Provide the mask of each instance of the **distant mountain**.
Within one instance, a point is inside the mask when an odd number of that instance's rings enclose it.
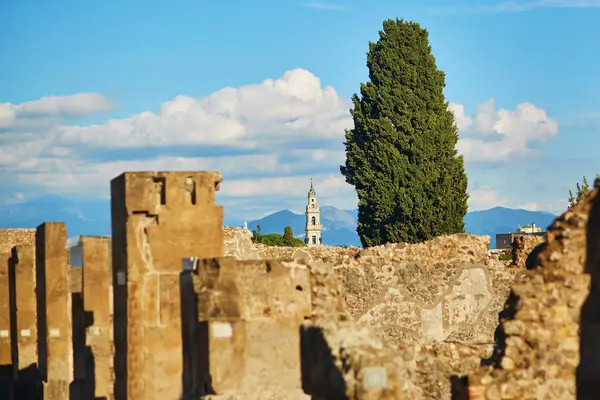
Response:
[[[545,231],[557,216],[547,212],[512,209],[501,207],[495,207],[487,210],[469,212],[464,219],[466,232],[478,235],[488,235],[491,239],[491,248],[495,248],[495,234],[515,232],[517,227],[534,223]],[[360,247],[360,241],[356,232],[357,210],[340,210],[330,206],[321,206],[321,223],[324,228],[322,237],[324,245],[350,245]],[[304,237],[305,219],[304,214],[296,214],[288,210],[283,210],[267,216],[259,220],[248,222],[251,230],[260,224],[262,233],[283,233],[283,229],[287,225],[291,226],[294,233],[297,237]]]
[[[556,216],[550,213],[541,211],[532,211],[520,209],[513,209],[502,207],[495,207],[487,210],[469,212],[464,219],[466,228],[466,232],[478,235],[487,235],[491,236],[491,247],[495,249],[495,235],[501,233],[506,233],[515,232],[518,226],[523,226],[527,224],[534,224],[545,231],[554,220]]]
[[[331,206],[321,206],[321,224],[324,230],[322,235],[323,245],[345,245],[360,246],[360,241],[356,232],[357,210],[343,211]],[[269,215],[258,220],[248,222],[248,226],[250,230],[254,230],[258,224],[260,225],[262,233],[278,233],[283,234],[284,226],[290,226],[295,236],[303,239],[305,236],[305,230],[306,218],[304,214],[297,214],[287,210],[282,210]]]
[[[107,199],[93,200],[83,199],[73,200],[51,195],[24,202],[0,206],[0,228],[34,228],[45,221],[57,221],[66,223],[69,238],[80,234],[99,235],[111,235],[110,203]],[[547,212],[512,209],[501,207],[496,207],[486,210],[470,212],[465,216],[466,232],[478,235],[489,235],[491,239],[491,247],[495,248],[495,235],[499,233],[515,232],[518,226],[533,223],[545,230],[556,217],[552,214]],[[323,227],[323,244],[328,245],[350,245],[360,247],[360,241],[356,232],[357,210],[340,210],[331,206],[321,206],[321,223]],[[282,234],[285,226],[291,226],[296,237],[304,238],[305,216],[285,209],[248,223],[251,230],[260,224],[262,233],[278,233]],[[227,226],[237,225],[237,222],[227,220],[223,223]]]
[[[111,231],[110,210],[110,202],[105,199],[95,200],[81,200],[77,201],[53,195],[48,195],[29,201],[4,205],[0,205],[0,228],[35,228],[43,222],[66,222],[68,236],[75,236],[79,234],[102,235],[109,235]]]

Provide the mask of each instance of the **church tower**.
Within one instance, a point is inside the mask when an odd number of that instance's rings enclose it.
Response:
[[[318,246],[322,245],[320,218],[320,212],[316,197],[316,193],[313,186],[312,179],[311,180],[310,189],[308,193],[308,203],[306,207],[306,227],[305,231],[306,233],[305,243],[310,247]]]

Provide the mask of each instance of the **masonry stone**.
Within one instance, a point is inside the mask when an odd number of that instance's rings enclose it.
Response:
[[[81,240],[82,248],[82,276],[83,308],[86,314],[85,335],[85,343],[90,353],[89,360],[86,360],[86,377],[88,381],[84,393],[88,396],[84,398],[110,398],[113,394],[113,381],[112,377],[113,365],[112,338],[112,286],[110,244],[108,238],[83,236]]]
[[[73,378],[73,369],[71,305],[68,257],[66,248],[67,234],[65,224],[57,222],[46,222],[39,226],[36,233],[36,275],[38,319],[38,352],[40,373],[44,380],[44,399],[55,400],[69,398],[69,386]]]
[[[197,316],[199,323],[199,335],[196,340],[196,345],[204,349],[204,362],[199,365],[198,378],[210,383],[211,392],[220,395],[243,393],[249,396],[254,392],[274,391],[301,395],[300,342],[299,329],[303,319],[311,315],[311,290],[307,266],[290,261],[238,261],[232,258],[200,260],[193,273],[194,291],[197,297]]]
[[[113,289],[114,303],[115,399],[155,399],[176,398],[183,393],[182,379],[183,371],[180,277],[183,258],[197,257],[202,258],[220,257],[223,252],[223,208],[215,205],[215,194],[222,179],[218,172],[133,172],[123,174],[111,181]]]
[[[365,249],[322,246],[270,247],[253,243],[246,230],[222,227],[223,209],[214,204],[221,176],[210,172],[137,172],[123,174],[111,182],[112,239],[82,235],[78,260],[70,267],[65,248],[67,234],[63,223],[45,223],[36,230],[0,230],[0,294],[0,328],[9,332],[0,337],[0,399],[125,399],[202,398],[215,400],[436,399],[542,399],[596,398],[600,363],[598,333],[599,231],[598,187],[550,226],[546,243],[516,238],[512,264],[489,255],[489,238],[462,234],[439,237],[421,244],[392,244]]]
[[[512,293],[507,302],[507,310],[499,328],[500,334],[494,364],[471,373],[468,378],[469,399],[495,398],[522,399],[588,399],[597,398],[598,366],[599,354],[595,327],[598,316],[594,290],[590,291],[590,272],[594,273],[597,263],[597,249],[600,215],[597,210],[600,181],[597,180],[595,189],[573,207],[557,218],[549,228],[547,240],[533,255],[528,272],[513,284]]]
[[[12,368],[12,363],[10,313],[10,273],[9,269],[10,261],[13,255],[12,250],[14,246],[21,245],[32,245],[35,240],[35,230],[27,229],[1,229],[0,232],[0,367],[5,366],[9,372]]]
[[[37,321],[35,260],[35,251],[33,245],[18,245],[13,248],[10,264],[13,278],[11,284],[12,288],[11,299],[15,302],[11,307],[13,313],[12,317],[13,331],[13,369],[15,381],[26,381],[36,379],[38,375],[30,370],[37,368],[38,358]]]

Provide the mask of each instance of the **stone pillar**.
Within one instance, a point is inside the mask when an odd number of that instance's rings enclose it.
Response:
[[[85,312],[83,307],[82,280],[82,268],[69,265],[68,271],[69,281],[69,287],[71,303],[72,348],[73,354],[73,382],[70,389],[70,400],[81,400],[85,399],[82,391],[86,376],[86,361],[87,357],[85,331]]]
[[[113,391],[112,369],[113,365],[112,342],[112,334],[111,285],[112,285],[109,238],[82,236],[83,257],[82,277],[83,285],[83,304],[87,319],[93,321],[93,325],[86,327],[86,345],[90,347],[91,353],[91,359],[86,362],[94,369],[86,371],[86,398],[111,398]]]
[[[311,288],[307,266],[294,262],[266,261],[262,260],[238,261],[232,258],[200,260],[193,277],[194,289],[196,294],[199,325],[195,342],[199,349],[196,353],[197,380],[195,390],[209,389],[207,393],[194,393],[200,396],[212,392],[219,395],[264,393],[270,392],[302,394],[300,351],[300,327],[304,319],[311,315]]]
[[[0,368],[12,366],[10,331],[11,329],[10,306],[9,264],[10,254],[10,248],[8,254],[2,254],[0,261]]]
[[[203,258],[220,257],[223,251],[223,208],[215,205],[215,193],[221,180],[220,174],[215,172],[134,172],[123,174],[111,181],[111,197],[114,300],[115,399],[173,399],[181,397],[183,366],[179,278],[183,258],[195,256]]]
[[[38,362],[37,317],[35,264],[35,251],[33,246],[16,246],[13,250],[10,266],[13,278],[11,285],[14,289],[14,306],[12,306],[15,318],[14,338],[13,343],[13,373],[16,381],[31,381],[38,378],[36,366]]]
[[[12,394],[14,370],[13,372],[14,353],[16,350],[12,344],[16,339],[15,335],[16,323],[15,306],[14,308],[15,299],[14,282],[14,276],[11,277],[11,272],[9,268],[13,248],[18,245],[33,245],[35,240],[35,230],[31,229],[0,229],[0,398],[11,398]]]
[[[44,399],[61,400],[69,398],[69,385],[73,378],[72,332],[70,280],[68,269],[68,253],[66,247],[67,233],[65,223],[53,222],[42,223],[37,229],[36,238],[36,271],[39,345],[38,350],[40,373],[45,380],[44,387]]]

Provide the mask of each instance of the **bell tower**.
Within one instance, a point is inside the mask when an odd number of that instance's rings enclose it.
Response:
[[[320,212],[316,197],[316,193],[311,179],[310,189],[308,193],[308,202],[306,208],[306,226],[305,230],[306,234],[305,243],[310,247],[318,246],[322,245],[320,218]]]

